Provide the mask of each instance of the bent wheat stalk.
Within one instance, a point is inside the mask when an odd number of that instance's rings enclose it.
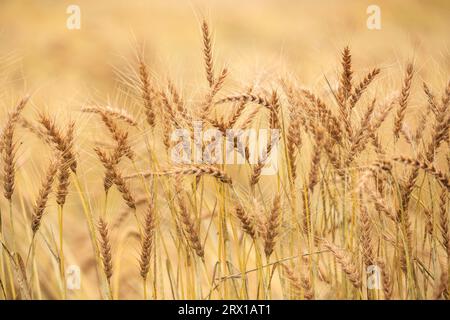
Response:
[[[135,178],[143,176],[144,177],[148,177],[154,175],[172,176],[181,175],[193,175],[199,177],[204,175],[208,175],[213,177],[217,179],[221,182],[227,184],[232,184],[232,179],[222,170],[211,165],[202,165],[188,165],[177,167],[163,171],[155,172],[148,171],[146,172],[141,172],[125,176],[124,178],[127,179]]]
[[[418,159],[413,159],[402,156],[398,156],[393,158],[394,161],[400,162],[418,169],[418,168],[422,169],[426,172],[434,176],[437,180],[441,182],[443,186],[449,190],[450,190],[450,177],[443,172],[434,167],[433,165],[424,161],[416,160]]]

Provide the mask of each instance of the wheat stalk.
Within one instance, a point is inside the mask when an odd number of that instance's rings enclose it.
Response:
[[[137,126],[137,122],[131,114],[129,113],[124,109],[115,108],[110,106],[99,106],[95,105],[97,106],[86,106],[81,109],[82,112],[98,114],[106,114],[111,117],[121,120],[128,124],[132,126]]]
[[[286,276],[294,290],[297,295],[301,292],[303,292],[303,295],[306,300],[313,300],[315,295],[310,281],[307,277],[303,276],[299,277],[294,273],[293,269],[288,266],[287,264],[283,263],[281,264],[280,264]]]
[[[238,205],[235,209],[236,216],[237,216],[241,223],[242,227],[243,230],[254,239],[256,238],[256,231],[252,216],[247,213],[242,206]]]
[[[151,201],[148,205],[146,212],[143,238],[141,242],[140,268],[140,276],[146,281],[150,266],[150,261],[153,244],[154,233],[155,223],[155,215],[154,211],[155,209]]]
[[[406,73],[404,79],[400,97],[399,102],[399,108],[396,115],[394,126],[394,135],[398,140],[400,130],[401,130],[406,111],[408,100],[410,93],[413,75],[414,68],[412,62],[407,65]]]
[[[112,258],[110,241],[108,231],[108,226],[106,222],[100,217],[98,224],[98,229],[100,236],[100,246],[102,258],[103,266],[103,270],[107,279],[108,283],[110,283],[110,280],[113,274]]]
[[[268,259],[271,255],[275,247],[276,239],[279,234],[279,229],[281,221],[281,216],[282,212],[281,205],[281,198],[279,194],[274,197],[271,211],[268,220],[267,218],[267,223],[264,241],[264,251]]]
[[[144,104],[145,111],[147,123],[153,128],[155,125],[155,111],[156,113],[155,106],[156,94],[154,89],[151,85],[150,76],[147,64],[145,63],[143,55],[139,53],[138,57],[139,79],[139,88],[141,92],[141,96]]]
[[[232,180],[227,173],[216,167],[211,165],[201,164],[193,164],[191,165],[175,166],[172,168],[167,170],[156,172],[141,172],[125,176],[126,179],[129,179],[139,177],[148,177],[154,175],[174,176],[179,175],[193,175],[199,177],[205,175],[211,176],[217,179],[221,182],[227,184],[232,184]]]
[[[52,187],[53,182],[55,178],[58,167],[58,161],[52,161],[49,166],[47,170],[46,174],[42,182],[38,197],[36,200],[33,212],[31,227],[33,234],[37,232],[40,226],[41,222]]]
[[[203,246],[201,242],[200,243],[200,238],[197,230],[194,223],[191,218],[181,192],[180,188],[178,188],[177,200],[179,211],[179,215],[183,229],[185,235],[191,248],[192,248],[197,255],[199,257],[203,260],[205,255]],[[178,179],[178,184],[182,181]]]
[[[426,172],[434,176],[437,180],[441,182],[443,186],[449,190],[450,190],[450,177],[441,171],[436,168],[431,164],[424,161],[416,160],[418,159],[413,159],[402,156],[398,156],[393,158],[394,161],[400,162],[413,167],[417,169],[422,169]],[[413,187],[411,185],[408,189]]]
[[[354,287],[358,289],[361,287],[361,276],[359,271],[357,267],[354,263],[351,257],[344,249],[340,248],[335,245],[325,241],[324,245],[333,255],[339,264],[341,265],[342,269]]]

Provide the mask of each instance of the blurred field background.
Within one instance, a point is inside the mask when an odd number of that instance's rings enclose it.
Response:
[[[238,81],[245,81],[242,76],[265,79],[279,75],[280,69],[297,74],[301,81],[311,85],[323,80],[323,75],[336,71],[336,56],[345,45],[349,44],[358,57],[357,64],[368,69],[375,65],[394,70],[399,69],[402,61],[415,58],[422,77],[430,75],[438,81],[445,81],[441,74],[450,67],[449,38],[450,23],[448,17],[450,3],[444,0],[418,1],[325,1],[269,1],[265,0],[235,1],[146,1],[142,0],[118,1],[0,1],[0,55],[13,55],[21,62],[16,65],[16,79],[24,79],[14,83],[17,88],[23,88],[23,81],[30,90],[38,88],[44,97],[50,93],[60,100],[84,100],[86,95],[104,98],[116,84],[112,66],[120,69],[131,54],[135,40],[145,43],[156,71],[163,69],[184,86],[195,87],[203,75],[198,21],[204,16],[211,22],[215,38],[216,59],[219,64],[226,64],[231,70],[231,77]],[[366,29],[366,9],[372,3],[381,7],[382,30],[371,30]],[[81,7],[81,30],[67,30],[66,25],[66,7],[75,3]]]
[[[128,69],[133,61],[136,44],[144,44],[149,64],[155,77],[165,81],[168,76],[191,98],[206,88],[203,65],[200,23],[204,16],[209,21],[214,35],[215,62],[217,66],[227,66],[231,72],[222,94],[233,94],[252,82],[268,87],[281,77],[294,75],[300,85],[322,92],[328,90],[324,78],[337,79],[341,51],[346,45],[350,46],[354,59],[354,69],[361,75],[378,66],[382,71],[380,78],[383,87],[375,87],[375,91],[399,90],[406,62],[414,60],[417,81],[412,85],[420,89],[422,79],[440,90],[446,85],[450,68],[450,2],[445,0],[417,1],[388,0],[366,1],[289,1],[247,0],[214,1],[138,0],[116,1],[107,0],[87,1],[13,1],[1,0],[0,6],[0,120],[24,92],[33,93],[32,106],[23,114],[32,116],[39,110],[47,110],[61,119],[78,118],[78,140],[81,144],[91,142],[97,129],[89,117],[78,113],[81,106],[89,102],[105,103],[110,100],[117,106],[133,104],[120,89],[117,73]],[[67,259],[69,263],[88,264],[90,248],[84,222],[77,228],[76,223],[82,219],[77,199],[74,195],[68,202],[68,212],[74,211],[73,215],[67,214],[67,224],[75,227],[67,229]],[[92,152],[86,155],[79,146],[82,178],[94,208],[102,204],[101,191],[101,173],[94,174],[93,163],[100,169],[98,161]],[[19,165],[27,162],[29,175],[42,176],[41,159],[31,158],[42,150],[37,146],[20,149]],[[366,10],[371,3],[381,6],[382,30],[368,30],[366,26],[367,15]],[[78,4],[81,10],[81,30],[66,29],[66,7],[71,4]],[[71,293],[74,298],[98,298],[97,283],[86,280],[95,277],[92,268],[83,281],[83,291]],[[133,280],[123,279],[123,290],[119,298],[140,297],[140,289]],[[20,181],[28,183],[32,195],[36,194],[41,180],[22,176]],[[127,258],[131,269],[135,268],[138,249],[131,248],[132,253]],[[412,96],[410,102],[411,109],[419,108],[417,96]],[[111,199],[110,207],[121,206],[121,198]],[[275,286],[274,298],[281,298],[281,289]],[[57,293],[43,292],[44,297],[57,298]],[[49,214],[45,219],[57,219]],[[135,104],[131,110],[139,108]]]

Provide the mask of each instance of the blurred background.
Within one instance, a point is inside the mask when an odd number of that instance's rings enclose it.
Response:
[[[286,72],[295,74],[300,82],[312,85],[323,80],[323,75],[337,70],[339,53],[345,45],[350,44],[356,66],[366,70],[376,65],[385,68],[402,68],[406,60],[414,59],[422,76],[433,75],[440,84],[445,83],[444,77],[450,66],[449,42],[450,20],[450,2],[445,0],[380,0],[374,1],[326,0],[310,1],[264,0],[230,1],[138,0],[58,1],[54,0],[28,1],[13,1],[1,0],[0,5],[0,57],[16,60],[13,86],[39,92],[38,97],[51,95],[66,102],[83,101],[87,96],[105,98],[115,85],[114,67],[120,70],[132,59],[136,43],[144,44],[153,69],[160,76],[171,76],[177,84],[193,90],[199,82],[204,85],[199,22],[204,16],[209,21],[215,36],[215,57],[217,65],[227,65],[234,80],[244,82],[248,79],[266,79],[279,76]],[[370,30],[366,27],[367,7],[373,3],[381,8],[381,30]],[[81,30],[70,30],[66,28],[67,6],[77,4],[81,11]]]

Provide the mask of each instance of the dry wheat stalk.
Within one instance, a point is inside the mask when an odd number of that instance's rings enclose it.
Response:
[[[3,180],[4,191],[3,193],[5,198],[10,201],[14,192],[15,182],[16,158],[15,160],[16,150],[16,143],[13,141],[14,137],[14,126],[13,122],[9,121],[3,133],[2,141],[3,151]]]
[[[315,295],[314,296],[314,291],[312,287],[311,281],[306,277],[304,275],[300,276],[300,278],[295,274],[292,268],[290,268],[287,264],[281,263],[283,264],[280,264],[288,280],[294,290],[295,294],[298,295],[303,291],[303,295],[306,300],[313,300]]]
[[[58,172],[57,177],[58,185],[57,183],[56,198],[57,205],[64,206],[68,192],[69,185],[70,183],[69,179],[70,175],[70,165],[71,164],[62,162],[63,160],[64,159],[60,159],[61,163]]]
[[[7,253],[11,255],[11,259],[13,268],[13,272],[16,280],[19,287],[20,295],[20,299],[25,300],[31,300],[31,288],[29,284],[25,264],[21,256],[17,251],[12,253]]]
[[[353,76],[352,66],[351,55],[349,47],[347,45],[342,53],[342,71],[340,79],[338,94],[338,98],[342,109],[345,103],[349,97],[351,93],[352,87],[352,74]],[[347,115],[348,110],[344,110],[342,115]]]
[[[113,176],[113,167],[114,167],[113,163],[110,158],[110,157],[107,156],[106,152],[101,149],[97,147],[94,150],[102,163],[106,170],[105,172],[104,183],[103,182],[105,192],[107,192],[110,188],[112,186],[114,177]]]
[[[417,126],[416,131],[413,137],[413,139],[415,144],[418,145],[419,143],[422,139],[423,138],[427,123],[428,117],[430,113],[430,109],[426,109],[428,110],[425,113],[421,113],[419,121]]]
[[[432,237],[433,237],[434,228],[433,219],[433,215],[431,211],[426,208],[424,208],[424,212],[426,223],[425,227],[425,231]]]
[[[226,124],[225,125],[226,128],[232,128],[234,125],[241,117],[247,105],[247,102],[245,101],[239,101],[234,109],[232,114],[230,118]],[[247,94],[251,94],[253,90],[253,87],[249,87],[249,88],[246,93]]]
[[[188,112],[188,111],[185,107],[184,102],[181,96],[177,90],[174,84],[169,80],[168,83],[168,89],[171,95],[173,103],[175,104],[177,110],[179,115],[181,115],[182,119],[186,122],[191,122],[191,117]]]
[[[154,206],[151,200],[148,205],[145,217],[145,222],[143,238],[141,241],[140,269],[140,274],[143,279],[146,280],[149,271],[151,254],[152,252],[154,234],[155,222],[155,217]]]
[[[3,152],[4,144],[6,136],[11,129],[15,127],[15,124],[19,121],[21,112],[22,112],[26,105],[30,97],[28,94],[27,96],[26,96],[20,100],[13,110],[8,114],[8,117],[5,123],[7,123],[5,125],[0,132],[0,154]]]
[[[205,65],[206,77],[210,87],[212,88],[215,82],[214,73],[213,63],[212,48],[212,42],[208,24],[205,20],[204,20],[202,24],[203,44],[203,53]]]
[[[287,143],[288,157],[289,163],[292,179],[292,183],[295,183],[296,178],[297,174],[296,169],[296,151],[300,149],[302,141],[301,142],[300,122],[298,118],[292,116],[288,127],[287,134]]]
[[[444,266],[441,271],[440,276],[436,284],[436,286],[434,290],[434,299],[438,300],[442,298],[443,297],[446,301],[448,298],[449,293],[448,288],[448,272],[447,270]]]
[[[426,172],[434,176],[437,180],[441,182],[443,186],[449,190],[450,190],[450,177],[443,172],[434,167],[433,165],[424,161],[416,160],[418,159],[413,159],[402,156],[397,156],[399,157],[394,157],[393,160],[396,161],[409,165],[417,169],[422,169]],[[409,187],[412,188],[412,186]]]
[[[67,127],[66,133],[64,138],[65,138],[66,143],[67,147],[67,152],[68,154],[66,159],[70,164],[70,168],[72,172],[76,173],[77,166],[77,162],[75,156],[74,146],[75,142],[75,126],[76,126],[74,121],[70,121],[70,122]]]
[[[34,134],[40,139],[46,143],[50,145],[52,144],[51,140],[48,137],[45,132],[42,128],[38,127],[29,121],[22,117],[21,117],[19,121],[21,126]]]
[[[267,222],[267,218],[265,214],[264,209],[262,205],[255,196],[252,199],[252,211],[251,216],[253,216],[254,217],[255,227],[257,237],[259,237],[264,240],[266,236],[268,223]]]
[[[269,127],[272,129],[279,129],[281,125],[280,123],[278,114],[281,107],[280,108],[280,103],[278,95],[276,91],[272,91],[272,93],[270,101],[271,107],[270,106],[269,123]]]
[[[424,81],[423,84],[423,89],[427,97],[428,105],[429,109],[436,115],[438,114],[438,109],[439,109],[437,105],[436,99],[434,95],[431,91],[427,84]]]
[[[203,246],[200,240],[198,230],[195,225],[191,218],[189,213],[181,191],[180,183],[181,185],[181,179],[177,177],[177,201],[179,209],[179,215],[181,222],[182,227],[187,240],[189,245],[202,260],[204,259],[204,251]]]
[[[446,110],[448,107],[450,100],[450,80],[449,80],[445,89],[445,91],[442,97],[442,103],[441,110]]]
[[[21,113],[25,107],[28,100],[29,100],[29,96],[25,96],[27,97],[22,98],[12,112],[9,113],[5,126],[2,131],[0,137],[0,154],[3,153],[3,163],[4,161],[3,171],[4,175],[3,176],[4,195],[7,200],[11,201],[12,196],[14,191],[15,177],[15,173],[16,161],[15,157],[16,153],[16,144],[14,141],[14,135],[16,123],[18,122]]]
[[[44,213],[49,195],[51,192],[52,186],[58,167],[58,161],[52,161],[49,166],[47,170],[46,174],[42,182],[38,197],[36,201],[34,206],[31,226],[33,233],[37,232],[40,226],[42,217]]]
[[[359,130],[351,137],[351,141],[352,147],[350,148],[359,149],[359,147],[362,143],[363,138],[365,138],[367,132],[370,128],[370,122],[375,109],[375,104],[376,100],[374,99],[373,99],[362,118],[361,124]]]
[[[335,245],[325,241],[324,246],[329,250],[330,250],[333,255],[339,264],[341,265],[342,269],[354,287],[358,289],[361,287],[361,276],[359,271],[357,267],[353,261],[351,257],[344,249],[340,248]]]
[[[329,122],[325,117],[332,116],[336,119],[323,101],[311,91],[306,89],[302,89],[301,93],[306,97],[307,101],[300,100],[300,104],[304,110],[303,112],[305,121],[308,117],[308,122],[303,124],[309,131],[313,132],[315,128],[319,125],[324,126]],[[302,113],[297,110],[296,114],[301,115]]]
[[[107,192],[112,185],[114,181],[114,169],[119,163],[122,157],[126,155],[129,159],[134,160],[134,154],[128,141],[128,133],[119,129],[118,127],[106,113],[100,113],[103,121],[107,127],[116,143],[116,145],[111,155],[107,156],[105,152],[99,148],[93,148],[99,157],[106,170],[104,180],[104,188]]]
[[[320,156],[323,143],[324,133],[321,129],[317,129],[316,131],[315,138],[315,144],[313,153],[311,159],[311,166],[309,174],[308,184],[308,188],[310,192],[311,194],[313,190],[318,181],[318,177],[320,161],[321,157]]]
[[[386,300],[390,300],[392,296],[393,292],[393,286],[391,278],[388,270],[387,267],[381,258],[377,258],[377,264],[380,268],[381,269],[381,273],[383,289],[384,297]]]
[[[369,72],[363,80],[354,88],[354,92],[351,94],[350,99],[350,108],[354,108],[354,107],[359,100],[361,96],[376,76],[380,73],[380,68],[376,68]]]
[[[61,154],[60,164],[58,173],[57,178],[58,183],[56,193],[56,201],[59,206],[64,206],[68,194],[68,190],[70,183],[69,179],[70,175],[70,171],[76,172],[76,162],[73,153],[72,149],[73,143],[73,134],[75,125],[73,121],[69,126],[67,130],[66,134],[63,138],[62,146],[65,150]]]
[[[163,113],[165,116],[165,121],[167,121],[169,125],[170,124],[175,125],[173,126],[179,127],[179,125],[177,121],[178,116],[177,118],[176,110],[169,99],[165,91],[161,91],[160,94],[162,102],[163,108],[164,106]]]
[[[360,223],[360,239],[362,250],[362,255],[364,262],[365,266],[368,267],[374,264],[375,257],[374,256],[374,250],[372,240],[372,225],[367,209],[364,204],[361,203],[360,208],[359,225]]]
[[[110,241],[108,233],[108,226],[106,222],[100,217],[98,224],[98,229],[100,236],[99,243],[100,241],[100,249],[102,260],[104,272],[109,284],[113,273],[112,258]]]
[[[114,108],[110,106],[86,106],[81,109],[82,112],[99,114],[103,113],[113,118],[121,120],[127,123],[132,126],[137,126],[137,121],[135,120],[133,116],[124,109]]]
[[[130,160],[134,160],[134,153],[131,148],[130,144],[128,140],[128,132],[121,130],[118,126],[108,114],[100,111],[101,118],[103,122],[106,126],[111,134],[112,137],[116,143],[115,153],[112,157],[112,161],[118,163],[123,155],[126,155]]]
[[[128,206],[132,209],[136,209],[136,203],[135,199],[130,190],[128,185],[120,172],[117,168],[111,161],[104,151],[99,148],[94,148],[94,150],[97,154],[99,158],[106,170],[104,182],[105,191],[107,191],[112,184],[111,183],[115,184],[119,192],[121,193],[122,197]]]
[[[436,116],[436,120],[432,130],[432,138],[427,148],[425,155],[426,160],[431,163],[434,161],[435,155],[436,152],[443,142],[449,139],[450,120],[450,116],[448,113],[447,109],[439,108]]]
[[[247,213],[242,206],[238,205],[235,209],[236,216],[238,217],[241,223],[243,231],[245,232],[249,235],[254,239],[256,238],[256,231],[252,216]]]
[[[271,141],[268,141],[266,149],[263,155],[258,159],[258,163],[252,167],[252,173],[250,179],[250,185],[253,190],[255,186],[258,182],[261,176],[262,170],[265,166],[267,161],[271,155],[271,154],[273,147],[277,144],[277,140],[274,139],[274,137],[271,137]],[[245,156],[249,156],[250,151],[249,153],[248,143],[245,152]]]
[[[450,81],[449,81],[445,90],[445,92],[442,98],[442,104],[439,106],[435,104],[434,96],[429,97],[429,105],[435,114],[435,122],[432,129],[432,137],[430,142],[426,150],[425,155],[426,160],[431,163],[434,161],[435,155],[437,151],[443,142],[446,141],[448,146],[450,143],[450,137],[449,133],[450,125],[450,116],[448,113],[448,109],[450,98]],[[427,88],[425,84],[425,92]]]
[[[148,70],[148,66],[146,64],[142,55],[138,55],[139,75],[139,88],[141,92],[141,95],[144,105],[146,117],[148,123],[152,129],[155,125],[155,118],[156,94],[154,89],[151,85],[150,75]]]
[[[413,75],[413,64],[409,63],[407,66],[406,72],[402,87],[401,94],[399,101],[399,108],[396,114],[394,125],[394,135],[398,140],[400,131],[402,127],[408,103],[408,99],[410,94],[411,87]]]
[[[77,168],[77,162],[73,150],[73,136],[75,125],[72,121],[70,125],[69,124],[66,134],[63,134],[60,129],[56,126],[55,122],[49,118],[44,114],[39,114],[39,122],[44,128],[48,137],[53,143],[55,147],[60,153],[63,159],[62,163],[68,164],[71,170],[75,173]]]
[[[388,218],[390,218],[393,222],[397,223],[398,222],[398,218],[393,209],[389,207],[388,206],[382,197],[377,190],[373,190],[368,186],[366,185],[364,189],[366,193],[378,212],[386,214]]]
[[[136,208],[136,204],[135,199],[130,190],[128,185],[119,170],[115,167],[113,167],[112,171],[112,175],[113,181],[117,188],[120,193],[121,193],[122,197],[126,203],[130,208],[135,210]]]
[[[270,110],[271,109],[271,105],[269,101],[265,98],[254,94],[249,93],[245,93],[245,94],[233,96],[229,96],[221,99],[215,102],[216,105],[221,104],[233,102],[254,103],[262,106]]]
[[[158,172],[141,172],[125,176],[126,179],[134,178],[143,176],[144,177],[148,177],[154,175],[193,175],[199,177],[204,175],[208,175],[213,177],[224,183],[228,184],[232,184],[231,178],[223,171],[215,166],[203,164],[194,164],[190,165],[176,166],[170,169]]]
[[[349,47],[345,47],[342,56],[342,72],[340,78],[338,91],[337,95],[337,99],[339,107],[340,120],[342,121],[345,131],[348,137],[352,136],[351,114],[351,110],[347,104],[348,99],[350,96],[352,89],[352,74],[353,76],[352,66],[351,55]]]
[[[365,130],[359,132],[362,133],[356,137],[351,144],[351,146],[346,159],[345,166],[347,166],[354,160],[356,156],[364,150],[367,145],[367,140],[372,139],[376,146],[376,147],[380,154],[384,153],[380,145],[378,145],[379,142],[375,139],[377,130],[379,129],[386,119],[390,111],[393,108],[395,99],[385,105],[375,116],[371,117],[373,110],[371,110],[372,104],[368,109],[365,117],[372,118],[369,124],[362,124],[365,126]]]
[[[267,220],[267,224],[264,241],[264,251],[268,259],[273,251],[275,246],[276,240],[279,234],[279,230],[281,222],[281,216],[282,212],[281,205],[281,198],[279,194],[274,197],[271,211],[269,216]]]
[[[246,117],[244,118],[243,119],[240,124],[239,127],[240,130],[245,130],[249,128],[260,110],[256,106],[251,112],[247,113]],[[247,151],[246,154],[247,158],[249,155],[249,154]]]
[[[324,137],[324,140],[322,144],[324,150],[333,167],[336,169],[336,173],[341,177],[345,177],[345,170],[342,170],[342,164],[338,151],[340,151],[334,148],[335,145],[332,140],[328,137]]]
[[[128,216],[129,216],[131,210],[128,206],[125,210],[124,208],[121,212],[120,211],[112,226],[113,229],[119,229],[125,221]],[[141,196],[136,199],[135,202],[136,207],[137,207],[144,204],[148,202],[147,197],[148,196]]]
[[[446,252],[447,258],[448,263],[450,264],[450,241],[449,224],[449,220],[447,206],[448,197],[448,193],[449,192],[444,189],[443,189],[440,196],[439,209],[439,218],[443,246]]]
[[[213,105],[213,100],[214,98],[223,86],[225,80],[228,74],[228,69],[224,68],[215,82],[206,95],[203,102],[200,104],[200,108],[199,115],[200,119],[205,120],[207,121],[211,110],[211,108]]]

